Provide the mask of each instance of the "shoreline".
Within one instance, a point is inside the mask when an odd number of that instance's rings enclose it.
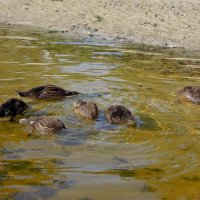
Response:
[[[198,33],[200,32],[200,2],[197,0],[151,0],[142,0],[144,1],[136,0],[81,0],[77,2],[76,0],[38,0],[34,1],[28,0],[0,0],[0,25],[5,25],[9,27],[18,26],[27,26],[31,28],[37,27],[52,32],[59,32],[63,34],[67,37],[80,39],[89,38],[99,38],[125,42],[136,43],[160,46],[162,47],[183,48],[194,50],[200,50],[200,38]]]

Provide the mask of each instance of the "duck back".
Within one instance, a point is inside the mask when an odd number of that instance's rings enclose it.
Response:
[[[0,109],[0,117],[9,116],[16,116],[16,115],[21,113],[27,109],[28,107],[28,105],[24,102],[18,99],[14,98],[7,100],[5,103],[1,104]]]
[[[116,106],[112,106],[108,108],[105,112],[105,116],[109,123],[114,124],[124,124],[131,125],[135,123],[134,118],[134,117],[131,112],[131,111],[124,107],[125,106],[119,105],[114,105]]]
[[[185,100],[195,104],[200,104],[200,87],[196,86],[187,86],[177,91],[177,96],[178,94],[179,99]]]
[[[20,121],[21,123],[29,125],[35,129],[41,132],[55,132],[59,130],[64,129],[66,128],[63,122],[59,119],[54,117],[49,117],[41,116],[39,117],[33,117],[29,119],[21,119]]]
[[[88,118],[89,119],[96,119],[98,117],[99,111],[98,106],[93,102],[87,102],[80,100],[81,101],[74,102],[74,111],[77,115]]]
[[[27,91],[16,91],[21,97],[25,97],[36,98],[42,99],[56,97],[63,97],[78,94],[80,93],[73,91],[67,91],[62,88],[55,85],[45,85],[41,86],[35,87]]]

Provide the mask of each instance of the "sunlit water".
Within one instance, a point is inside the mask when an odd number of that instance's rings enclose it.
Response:
[[[0,198],[22,200],[26,199],[87,200],[121,200],[188,199],[200,199],[200,109],[199,105],[192,105],[187,103],[179,102],[175,94],[176,90],[187,85],[199,85],[200,77],[200,57],[197,52],[191,52],[173,49],[159,49],[137,45],[119,44],[103,41],[70,41],[60,36],[37,32],[4,29],[0,29],[0,103],[12,97],[17,97],[16,90],[25,90],[42,84],[55,84],[64,88],[81,92],[81,95],[66,98],[59,100],[39,100],[24,99],[32,108],[16,118],[16,122],[9,122],[8,118],[0,119]],[[41,115],[56,116],[62,119],[68,128],[60,133],[43,136],[30,136],[31,130],[18,123],[19,118]],[[129,108],[136,116],[137,122],[136,127],[129,127],[109,125],[104,118],[103,111],[109,106],[115,104],[122,104]],[[101,111],[99,118],[93,122],[77,119],[73,112],[73,100],[80,99],[91,100],[97,103]]]

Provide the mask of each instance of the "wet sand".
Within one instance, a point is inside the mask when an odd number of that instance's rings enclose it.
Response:
[[[172,47],[182,47],[192,49],[200,49],[200,39],[199,35],[200,31],[200,2],[197,0],[77,0],[7,0],[0,0],[0,25],[16,25],[20,26],[25,25],[45,28],[45,30],[54,31],[59,31],[63,33],[68,37],[77,38],[83,38],[90,37],[132,42],[165,46]]]

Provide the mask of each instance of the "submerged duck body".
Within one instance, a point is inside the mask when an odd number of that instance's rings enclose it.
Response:
[[[6,101],[6,102],[0,105],[0,117],[11,116],[10,122],[11,121],[13,121],[13,119],[16,115],[21,113],[26,110],[29,106],[24,102],[23,101],[16,98],[13,98]]]
[[[86,102],[82,100],[79,100],[74,102],[74,110],[75,114],[76,114],[83,117],[90,119],[96,119],[98,117],[99,111],[98,106],[93,102]]]
[[[45,85],[41,86],[35,87],[27,91],[15,91],[22,97],[27,97],[39,99],[42,99],[56,97],[62,97],[74,95],[79,94],[78,92],[65,90],[62,88],[55,85]]]
[[[127,125],[131,125],[135,124],[134,116],[133,115],[130,110],[125,107],[121,105],[116,105],[109,107],[105,112],[105,116],[109,123],[114,124]]]
[[[41,132],[55,132],[66,128],[64,124],[60,119],[52,117],[47,117],[41,116],[39,117],[33,117],[29,119],[21,119],[20,122],[22,124],[30,125],[32,127],[36,130],[40,131]]]
[[[188,101],[189,102],[196,104],[200,104],[200,87],[196,86],[187,86],[177,91],[177,96],[178,94],[179,99]]]

